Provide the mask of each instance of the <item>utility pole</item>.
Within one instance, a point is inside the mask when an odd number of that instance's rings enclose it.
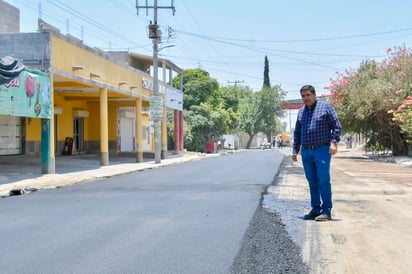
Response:
[[[172,9],[173,15],[175,14],[175,9],[173,5],[173,0],[171,0],[171,6],[157,6],[157,0],[154,0],[153,6],[149,6],[147,0],[145,1],[146,5],[140,6],[139,7],[138,0],[136,0],[136,4],[137,14],[139,14],[139,8],[146,8],[146,15],[148,15],[148,9],[153,9],[154,12],[153,23],[151,22],[149,26],[149,38],[152,39],[153,47],[153,95],[150,99],[150,107],[149,114],[150,120],[153,120],[154,124],[155,153],[155,163],[157,164],[161,162],[161,151],[162,147],[161,140],[161,122],[163,118],[163,97],[159,94],[158,73],[158,44],[161,40],[161,33],[158,26],[157,21],[157,9]]]
[[[244,82],[244,80],[236,80],[234,81],[228,81],[228,84],[234,84],[235,88],[236,86],[237,88],[238,84],[243,84]]]

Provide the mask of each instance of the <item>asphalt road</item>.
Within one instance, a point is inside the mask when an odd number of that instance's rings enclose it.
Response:
[[[305,268],[301,262],[298,249],[288,236],[277,214],[263,210],[261,203],[263,194],[275,178],[284,156],[276,150],[257,150],[238,153],[118,176],[85,184],[0,199],[0,241],[0,273],[230,273],[303,273]]]

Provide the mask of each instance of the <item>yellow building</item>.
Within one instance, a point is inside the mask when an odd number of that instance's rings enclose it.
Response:
[[[10,121],[2,131],[17,132],[12,139],[19,135],[18,143],[21,147],[13,150],[12,154],[25,154],[38,155],[47,152],[50,161],[43,173],[54,172],[54,154],[68,154],[99,153],[102,165],[109,164],[109,153],[136,153],[136,162],[142,162],[144,153],[155,153],[153,123],[149,117],[149,102],[153,94],[153,78],[149,73],[153,61],[151,57],[127,52],[108,52],[84,45],[81,40],[69,35],[62,35],[58,29],[39,19],[39,32],[33,33],[0,33],[0,56],[11,56],[19,60],[27,67],[45,72],[50,75],[50,89],[53,109],[51,119],[8,116],[0,115],[0,120]],[[183,95],[181,90],[174,89],[171,85],[173,76],[181,74],[182,70],[168,60],[159,59],[160,74],[159,89],[163,100],[162,107],[163,117],[161,124],[162,159],[167,157],[167,112],[174,112],[175,140],[174,153],[183,152]],[[44,136],[46,126],[50,127],[48,136]],[[0,151],[8,139],[0,143]],[[74,147],[68,146],[71,140]],[[49,149],[43,149],[49,143]]]

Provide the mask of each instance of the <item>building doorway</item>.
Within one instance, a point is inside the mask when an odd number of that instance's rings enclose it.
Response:
[[[80,117],[75,117],[73,120],[73,143],[75,146],[77,154],[78,153],[83,153],[84,151],[84,118]]]
[[[16,155],[22,153],[22,125],[23,127],[22,119],[19,117],[8,116],[4,115],[0,115],[0,155]]]

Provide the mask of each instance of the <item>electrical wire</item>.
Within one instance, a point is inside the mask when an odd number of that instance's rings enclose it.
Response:
[[[328,41],[339,40],[344,40],[358,38],[363,38],[367,37],[378,36],[394,33],[404,32],[408,31],[412,31],[412,27],[407,27],[407,28],[378,32],[370,33],[358,34],[343,36],[329,37],[321,38],[305,39],[283,40],[260,40],[240,39],[236,38],[218,37],[202,35],[197,34],[188,32],[183,32],[181,33],[193,36],[198,36],[202,38],[209,39],[213,39],[225,41],[232,41],[245,42],[252,43],[250,42],[263,43],[299,43]]]

